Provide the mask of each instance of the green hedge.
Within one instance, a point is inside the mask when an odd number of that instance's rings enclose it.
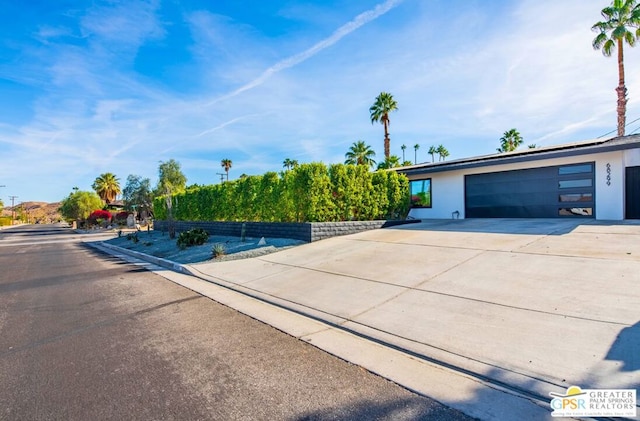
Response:
[[[269,172],[261,176],[249,176],[233,181],[215,185],[189,187],[185,192],[172,197],[173,216],[176,220],[193,221],[253,221],[276,222],[321,222],[355,220],[401,219],[406,216],[409,206],[409,192],[408,181],[405,176],[392,171],[369,172],[366,166],[335,164],[328,167],[320,162],[300,165],[291,170],[280,173]],[[166,204],[164,198],[159,197],[154,199],[154,214],[156,219],[166,220]]]

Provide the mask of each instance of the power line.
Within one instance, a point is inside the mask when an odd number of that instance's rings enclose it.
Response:
[[[640,128],[640,126],[637,127],[628,134],[632,135],[630,134],[635,134]]]
[[[617,131],[617,128],[613,130],[606,133],[602,135],[597,137],[598,139],[606,136]],[[640,121],[640,117],[639,117],[634,120],[630,122],[625,124],[625,128],[630,125],[638,121]],[[635,131],[636,130],[640,129],[640,127],[638,127],[638,128],[628,134],[633,134]]]

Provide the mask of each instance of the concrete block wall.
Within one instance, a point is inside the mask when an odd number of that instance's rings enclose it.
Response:
[[[245,236],[258,238],[262,237],[273,238],[287,238],[309,242],[311,241],[311,228],[309,224],[303,223],[290,223],[234,222],[210,221],[212,222],[190,221],[175,221],[176,232],[183,232],[193,228],[202,228],[211,235],[219,235],[241,237],[243,223],[245,225]],[[168,231],[168,222],[155,220],[154,223],[154,230]]]
[[[320,240],[336,236],[352,234],[364,231],[381,228],[384,225],[386,221],[383,220],[379,221],[352,221],[334,222],[314,223],[310,223],[311,227],[311,242]]]
[[[205,230],[211,235],[240,236],[243,223],[245,227],[245,233],[247,237],[287,238],[309,242],[316,241],[336,236],[358,233],[363,231],[382,228],[400,224],[418,222],[418,220],[408,221],[392,221],[378,220],[376,221],[355,221],[333,222],[293,223],[249,222],[226,222],[216,221],[206,222],[184,221],[175,221],[176,232],[182,232],[194,228],[201,228]],[[167,221],[158,220],[154,222],[154,229],[160,231],[167,231],[168,227]]]

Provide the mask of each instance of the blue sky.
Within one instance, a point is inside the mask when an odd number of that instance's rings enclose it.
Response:
[[[383,159],[383,130],[380,124],[371,125],[368,109],[381,90],[392,93],[400,109],[391,115],[391,152],[401,156],[401,144],[407,144],[406,159],[414,160],[413,144],[419,144],[418,162],[428,161],[428,146],[444,144],[453,159],[494,152],[504,131],[517,127],[528,144],[551,145],[595,138],[615,129],[616,60],[591,49],[594,33],[590,31],[606,1],[563,0],[357,0],[290,1],[190,0],[112,1],[34,0],[27,9],[20,1],[4,0],[0,29],[0,181],[0,198],[7,204],[9,195],[19,196],[17,201],[59,201],[75,186],[88,191],[95,177],[104,172],[116,173],[123,187],[129,173],[148,177],[155,185],[159,161],[179,160],[190,184],[218,183],[222,158],[234,161],[229,178],[282,170],[283,160],[342,162],[351,143],[364,139]],[[627,48],[625,59],[629,92],[627,122],[640,117],[640,50]],[[629,125],[628,133],[640,126],[640,121]]]

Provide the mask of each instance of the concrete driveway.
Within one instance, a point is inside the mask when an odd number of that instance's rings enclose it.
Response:
[[[540,404],[548,400],[549,392],[564,393],[571,384],[586,388],[640,388],[640,223],[561,219],[545,220],[482,219],[476,220],[429,221],[329,239],[249,260],[189,265],[191,270],[214,281],[341,327],[355,333],[410,352],[415,356],[457,370],[501,387],[516,390]]]

